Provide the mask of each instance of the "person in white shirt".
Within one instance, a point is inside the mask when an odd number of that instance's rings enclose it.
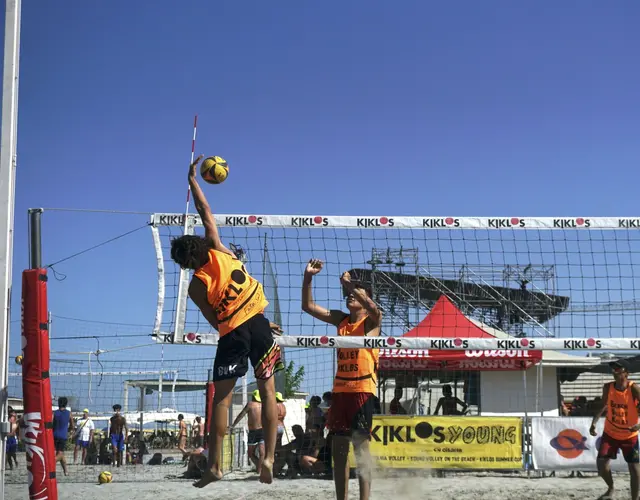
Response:
[[[95,428],[93,421],[89,416],[89,409],[84,409],[82,418],[78,419],[76,426],[76,433],[75,437],[76,439],[74,451],[74,465],[76,462],[79,449],[82,449],[82,458],[81,463],[84,464],[86,459],[87,450],[92,442]]]

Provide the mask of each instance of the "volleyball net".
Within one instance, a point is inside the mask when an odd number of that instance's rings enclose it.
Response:
[[[596,399],[610,356],[629,355],[640,348],[636,271],[640,258],[640,218],[503,218],[216,215],[222,241],[244,262],[249,273],[262,282],[270,305],[264,313],[285,331],[277,340],[282,347],[287,368],[275,381],[287,407],[285,444],[293,439],[293,425],[309,426],[308,401],[331,391],[337,361],[337,348],[379,349],[377,408],[374,441],[388,447],[390,442],[430,441],[438,428],[453,443],[458,427],[470,443],[510,442],[506,437],[517,426],[519,439],[510,444],[520,451],[504,462],[512,468],[525,468],[532,454],[530,417],[551,418],[570,413],[579,418]],[[193,450],[192,425],[196,416],[207,417],[210,377],[218,336],[186,295],[191,273],[178,267],[170,258],[170,240],[183,234],[203,234],[199,216],[161,213],[151,216],[150,226],[157,271],[157,294],[153,324],[144,330],[149,345],[126,345],[126,340],[105,341],[87,352],[75,352],[66,345],[63,354],[54,354],[47,370],[51,410],[65,396],[76,418],[87,408],[98,432],[104,432],[114,404],[120,403],[132,433],[129,464],[113,473],[121,480],[159,480],[181,475],[180,469],[162,474],[148,462],[158,452],[168,464],[182,460],[177,441],[177,415],[182,414],[189,427],[188,447]],[[324,261],[324,270],[313,279],[314,301],[329,309],[347,309],[339,275],[348,270],[352,279],[366,286],[383,314],[380,338],[337,338],[334,327],[316,321],[302,311],[301,290],[304,267],[312,257]],[[246,420],[225,442],[226,471],[250,469],[246,443]],[[257,386],[251,372],[237,384],[230,421],[235,420]],[[103,441],[96,441],[98,462],[76,464],[68,480],[94,481],[97,469],[109,467],[99,456]],[[46,304],[25,312],[45,345],[48,321]],[[25,369],[12,373],[10,392],[20,399],[29,365],[44,370],[41,360],[34,365],[25,351]],[[413,458],[412,467],[438,462],[438,452],[430,448],[429,457]],[[473,468],[496,468],[495,459],[479,456]],[[457,398],[455,413],[447,413],[447,398]],[[463,468],[463,462],[450,461],[440,467]],[[147,454],[140,464],[136,462],[142,443]],[[398,467],[389,463],[380,451],[378,465]],[[106,331],[102,326],[94,335],[98,343]],[[71,440],[67,454],[71,463],[74,445]]]
[[[463,315],[505,334],[504,339],[537,339],[528,346],[554,350],[613,349],[638,349],[636,344],[625,339],[635,339],[640,303],[636,298],[639,281],[635,273],[640,247],[639,218],[547,218],[359,217],[220,215],[216,218],[223,241],[245,262],[250,273],[263,280],[276,303],[273,313],[282,318],[288,336],[311,336],[336,333],[302,313],[300,297],[303,269],[310,258],[323,259],[326,268],[314,279],[315,301],[328,307],[344,308],[339,276],[348,270],[354,279],[368,286],[384,314],[383,337],[403,337],[420,323],[439,301],[446,297]],[[158,266],[158,304],[154,332],[159,343],[216,344],[215,332],[187,299],[186,288],[190,279],[190,271],[179,269],[169,257],[170,239],[183,233],[196,234],[202,230],[198,215],[162,214],[154,214],[151,221]],[[528,342],[510,343],[457,332],[475,349],[527,348]],[[429,348],[433,344],[421,340],[406,340],[405,347]]]

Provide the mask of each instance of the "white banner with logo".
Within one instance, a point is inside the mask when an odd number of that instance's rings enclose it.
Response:
[[[237,214],[215,214],[217,226],[230,227],[241,227],[328,228],[411,229],[494,229],[498,230],[547,229],[556,230],[561,229],[578,230],[599,229],[621,229],[636,230],[640,229],[640,217],[513,217],[464,217],[442,216],[395,216],[389,215],[359,216],[292,215]],[[157,213],[151,215],[151,224],[155,226],[185,226],[185,214],[173,213]],[[197,214],[189,214],[187,223],[192,226],[201,226],[202,222]]]
[[[604,426],[604,419],[600,420],[597,426],[597,436],[593,437],[589,433],[592,417],[532,417],[532,434],[533,462],[535,469],[548,470],[567,469],[577,471],[597,471],[596,461],[598,450]],[[628,467],[619,451],[617,459],[611,462],[612,470],[621,471],[627,471]]]

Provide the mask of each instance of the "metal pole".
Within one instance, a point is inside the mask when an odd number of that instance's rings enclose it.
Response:
[[[17,129],[20,35],[21,0],[6,0],[5,21],[5,34],[2,88],[2,110],[0,140],[0,426],[0,498],[5,498],[5,475],[6,459],[5,452],[8,427],[7,403],[8,397],[9,335],[13,254],[13,239],[15,196],[15,177],[17,150]]]
[[[41,217],[44,210],[40,208],[28,210],[29,216],[30,235],[29,236],[30,260],[30,269],[36,269],[42,267],[42,255],[41,232]]]

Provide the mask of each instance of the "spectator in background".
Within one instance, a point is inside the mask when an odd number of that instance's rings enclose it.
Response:
[[[6,463],[10,470],[13,470],[13,465],[12,461],[15,462],[16,467],[18,466],[17,457],[18,433],[18,422],[16,413],[11,406],[8,407],[9,423],[9,433],[6,440]]]
[[[322,395],[322,403],[320,406],[320,408],[326,411],[331,406],[332,394],[329,390]]]
[[[276,392],[275,395],[276,399],[277,415],[278,420],[277,435],[277,440],[276,449],[280,448],[282,445],[282,441],[285,430],[285,425],[284,421],[287,412],[286,407],[284,404],[284,398],[280,392]]]
[[[291,428],[295,438],[281,449],[285,452],[284,458],[277,464],[278,473],[286,462],[287,468],[287,476],[292,478],[301,473],[315,474],[322,473],[326,470],[323,460],[319,457],[321,448],[325,445],[321,435],[321,428],[317,427],[311,431],[305,432],[300,425],[295,425]]]
[[[183,455],[187,453],[186,449],[187,445],[187,438],[188,434],[187,427],[183,414],[178,414],[178,423],[179,427],[178,434],[178,448],[183,454]]]
[[[373,395],[373,414],[376,415],[381,415],[382,413],[382,408],[380,400],[376,395]]]
[[[110,425],[109,434],[112,447],[112,463],[120,467],[123,461],[123,454],[128,435],[128,429],[126,420],[124,416],[120,414],[121,408],[120,403],[113,406],[114,415],[110,419]]]
[[[194,448],[199,448],[203,446],[204,438],[204,425],[200,416],[196,416],[194,422],[192,426],[192,431],[194,446]]]
[[[262,404],[260,392],[257,388],[252,394],[252,400],[247,403],[231,425],[230,431],[238,425],[246,414],[248,418],[248,435],[247,439],[248,449],[248,454],[251,461],[256,467],[259,476],[262,471],[262,466],[265,456],[265,448],[264,433],[262,423]]]
[[[442,415],[463,415],[467,409],[467,404],[452,394],[452,389],[450,385],[445,385],[442,389],[443,395],[438,402],[434,414],[437,415],[441,407],[442,409]],[[462,411],[458,410],[458,405],[462,406]]]
[[[568,405],[567,405],[565,401],[564,396],[560,395],[560,411],[563,417],[564,415],[565,417],[570,415],[570,409]]]
[[[68,476],[67,462],[66,464],[65,454],[69,433],[74,430],[74,423],[71,417],[71,412],[67,408],[68,401],[66,397],[60,397],[58,401],[59,410],[55,410],[53,416],[53,428],[54,443],[56,454],[56,462],[60,462],[65,476]]]
[[[82,449],[82,456],[81,463],[85,465],[86,461],[87,450],[93,439],[95,426],[92,420],[89,416],[89,410],[85,408],[83,411],[83,417],[78,420],[76,427],[73,462],[75,466],[79,449]]]
[[[574,399],[571,411],[569,416],[589,416],[587,408],[587,401],[585,396],[579,396]]]
[[[394,397],[390,403],[389,410],[391,415],[406,415],[407,413],[406,409],[402,406],[401,401],[403,394],[403,387],[396,387],[394,391]]]
[[[313,430],[317,426],[324,427],[324,417],[322,409],[321,410],[320,406],[322,399],[317,395],[310,398],[308,411],[306,417],[306,431],[309,432]]]

